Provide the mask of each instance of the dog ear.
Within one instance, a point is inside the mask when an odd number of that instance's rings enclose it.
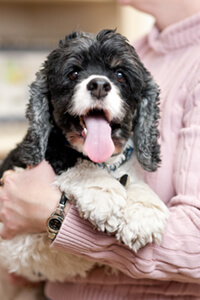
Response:
[[[158,143],[159,132],[158,130],[159,108],[159,91],[158,87],[147,70],[145,70],[144,84],[144,88],[142,92],[142,97],[137,109],[135,117],[133,121],[134,142],[135,148],[136,153],[138,160],[144,169],[148,171],[153,171],[157,170],[160,162],[160,146]]]
[[[22,142],[18,145],[20,153],[21,160],[27,165],[35,165],[41,162],[44,158],[48,141],[48,139],[51,127],[50,120],[49,106],[48,101],[49,93],[45,71],[45,67],[41,71],[36,74],[36,80],[31,84],[30,91],[31,95],[27,110],[26,115],[29,121],[29,127],[26,135]]]

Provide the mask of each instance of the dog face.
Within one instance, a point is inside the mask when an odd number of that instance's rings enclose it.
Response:
[[[134,142],[137,156],[144,169],[155,170],[159,161],[159,147],[157,143],[158,132],[157,127],[157,121],[159,114],[158,105],[158,90],[149,73],[144,67],[133,48],[124,37],[111,30],[102,30],[96,35],[81,32],[81,33],[74,32],[61,41],[58,48],[51,52],[44,64],[44,68],[37,74],[37,80],[31,85],[31,98],[27,113],[30,123],[30,128],[21,148],[27,145],[26,141],[31,139],[30,135],[34,129],[40,141],[36,143],[40,145],[35,160],[41,160],[42,156],[39,151],[44,153],[50,129],[48,130],[47,119],[50,118],[49,107],[52,109],[53,121],[62,131],[69,143],[76,149],[89,156],[92,161],[99,162],[104,161],[111,156],[121,152],[132,131],[134,135]],[[37,129],[36,124],[40,123]],[[38,131],[43,132],[42,136]],[[38,109],[33,108],[36,105]]]
[[[68,36],[65,40],[60,43],[60,48],[51,53],[46,64],[47,75],[53,109],[54,119],[58,127],[62,129],[63,133],[71,145],[80,151],[86,153],[94,162],[103,162],[113,154],[117,154],[121,152],[132,130],[132,125],[133,115],[139,101],[138,97],[141,93],[144,84],[142,74],[142,68],[137,57],[123,37],[113,32],[102,32],[96,36],[91,34],[77,34],[74,36]],[[84,147],[86,139],[88,147]],[[90,129],[90,121],[92,125]]]

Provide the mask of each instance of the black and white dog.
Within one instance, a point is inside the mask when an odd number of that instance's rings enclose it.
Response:
[[[150,74],[144,67],[134,49],[123,36],[111,30],[102,30],[96,35],[80,32],[74,32],[61,41],[58,48],[51,52],[44,63],[42,68],[37,74],[36,81],[31,84],[31,96],[27,112],[29,127],[27,134],[22,142],[4,161],[1,167],[1,174],[7,169],[17,166],[36,165],[44,159],[48,160],[57,174],[55,183],[77,207],[80,215],[92,222],[99,230],[115,233],[117,239],[136,251],[143,246],[153,241],[160,242],[168,217],[168,211],[163,203],[143,181],[142,168],[148,171],[155,171],[160,163],[160,149],[157,141],[159,133],[157,128],[159,115],[159,91]],[[0,241],[0,258],[2,266],[17,274],[25,276],[31,280],[49,279],[63,281],[67,276],[84,275],[93,267],[93,263],[61,251],[57,252],[50,250],[48,239],[46,234],[16,236],[12,241]],[[128,175],[129,181],[125,186],[119,181],[124,175]],[[4,298],[10,300],[8,293]]]

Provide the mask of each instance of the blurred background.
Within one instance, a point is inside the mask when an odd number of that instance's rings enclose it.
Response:
[[[29,96],[29,85],[34,80],[35,74],[40,67],[47,54],[57,46],[59,40],[72,30],[76,29],[95,33],[104,28],[114,29],[126,36],[132,42],[148,32],[153,23],[153,19],[150,16],[140,13],[132,8],[118,6],[115,0],[0,0],[0,159],[21,140],[25,133],[27,128],[27,124],[25,118],[25,111]]]

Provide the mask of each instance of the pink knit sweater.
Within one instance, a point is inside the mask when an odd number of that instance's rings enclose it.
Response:
[[[66,218],[61,230],[51,248],[61,248],[71,253],[78,254],[93,260],[113,266],[120,270],[120,274],[110,276],[105,274],[103,270],[97,269],[91,272],[86,279],[79,278],[63,283],[48,283],[46,287],[46,295],[53,300],[65,300],[69,299],[78,300],[115,300],[124,299],[128,300],[181,299],[200,299],[200,13],[171,26],[159,33],[156,27],[144,38],[136,44],[136,49],[145,65],[150,70],[161,89],[161,119],[160,124],[162,152],[162,165],[156,173],[146,174],[146,179],[149,184],[170,209],[170,219],[161,245],[149,244],[135,254],[131,250],[117,242],[115,238],[95,231],[89,222],[80,218],[75,208],[72,206]]]

